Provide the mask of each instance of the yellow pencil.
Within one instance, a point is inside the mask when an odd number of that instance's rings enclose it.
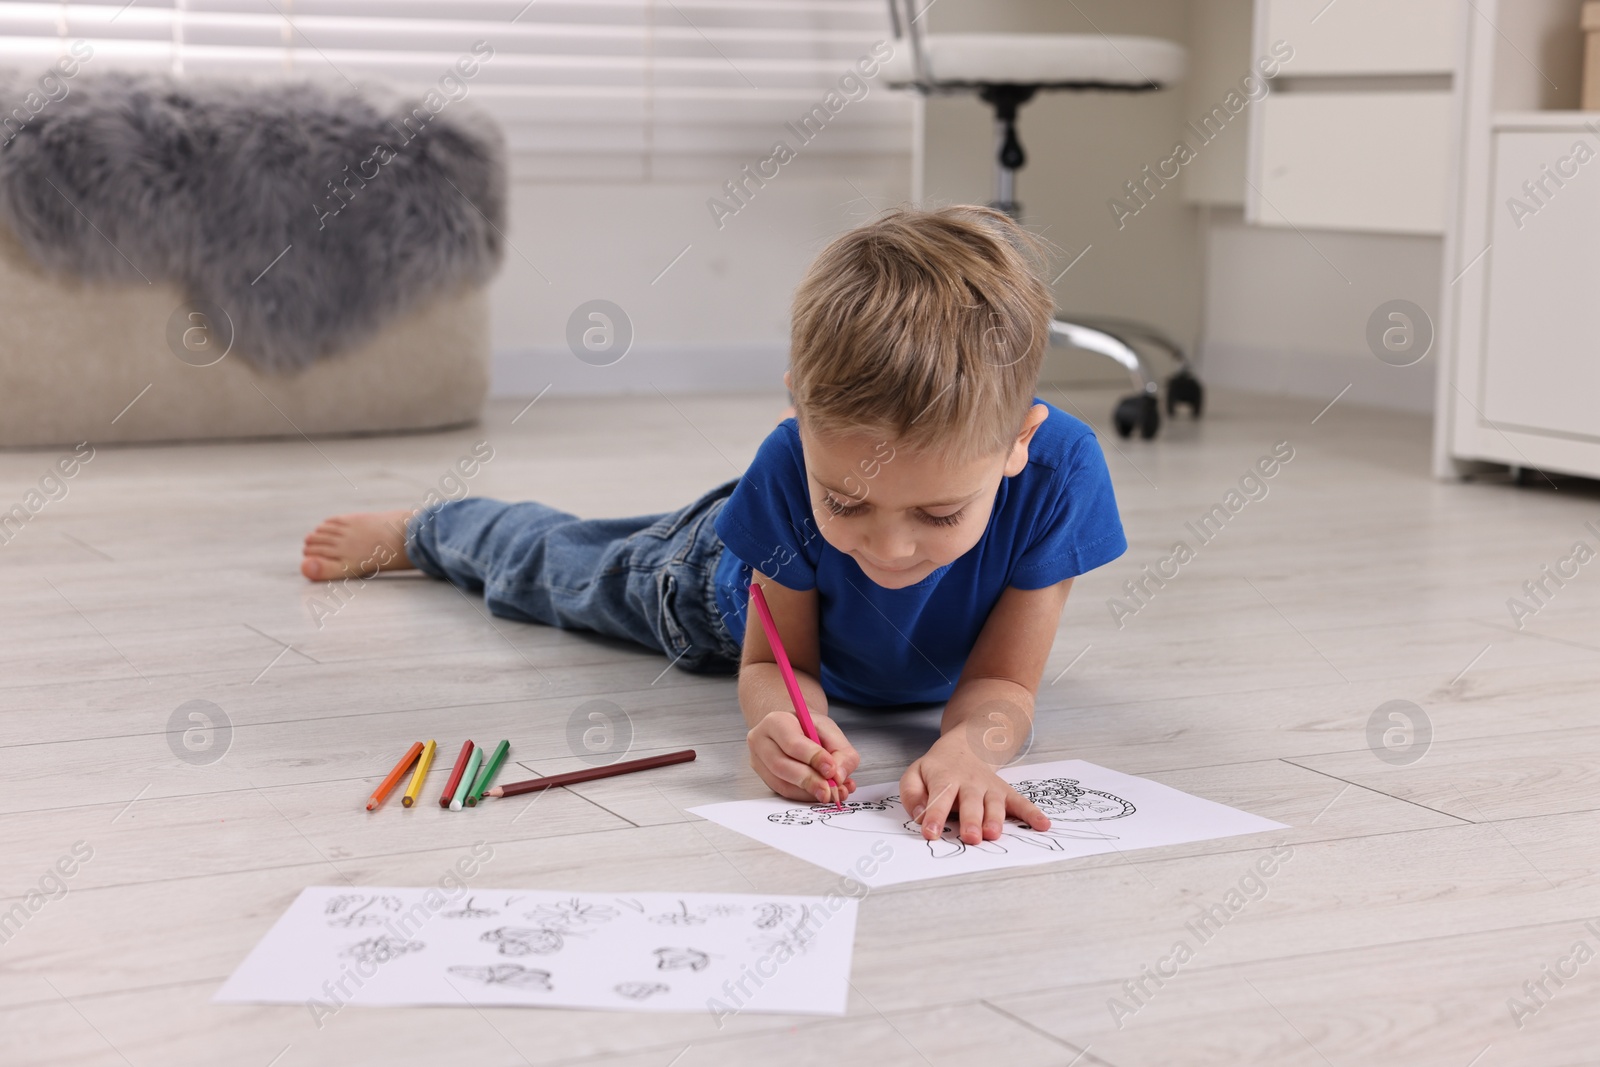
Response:
[[[409,808],[414,804],[418,796],[436,752],[436,744],[435,740],[429,740],[424,747],[409,785],[402,798],[403,806]]]

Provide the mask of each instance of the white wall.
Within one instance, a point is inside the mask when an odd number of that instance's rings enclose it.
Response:
[[[1208,229],[1206,331],[1201,357],[1202,377],[1210,384],[1331,401],[1346,385],[1352,386],[1342,401],[1424,412],[1432,410],[1437,351],[1411,367],[1397,368],[1377,359],[1366,343],[1366,327],[1373,310],[1392,299],[1407,299],[1437,318],[1442,249],[1440,238],[1264,228],[1245,224],[1239,210],[1214,211]]]
[[[1198,359],[1204,381],[1214,385],[1329,400],[1349,385],[1344,401],[1419,411],[1432,411],[1436,352],[1410,368],[1395,368],[1376,359],[1366,342],[1367,320],[1380,305],[1394,299],[1411,300],[1437,321],[1443,238],[1249,226],[1231,206],[1203,214],[1205,285],[1202,337]],[[1213,69],[1246,71],[1251,63],[1249,28],[1252,0],[1195,0],[1194,42],[1206,50],[1205,62]],[[1245,180],[1244,127],[1225,131],[1234,142],[1226,182]],[[1283,73],[1293,75],[1292,59]]]
[[[887,204],[903,202],[909,192],[909,169],[840,177],[834,164],[810,166],[802,153],[719,229],[705,202],[718,190],[713,183],[657,184],[620,183],[579,186],[516,181],[512,187],[506,263],[491,292],[495,395],[531,397],[550,384],[562,392],[608,393],[660,390],[779,388],[787,354],[789,299],[806,266],[828,239]],[[632,349],[611,366],[592,366],[578,359],[566,345],[567,320],[577,306],[592,299],[608,299],[623,309],[635,328]]]

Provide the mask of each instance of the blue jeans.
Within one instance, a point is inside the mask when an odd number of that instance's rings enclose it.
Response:
[[[714,529],[713,522],[738,480],[715,488],[687,507],[670,513],[629,518],[585,520],[536,502],[514,503],[478,498],[441,503],[412,517],[407,528],[407,553],[420,570],[471,593],[482,592],[493,615],[626,639],[666,654],[681,668],[704,673],[736,672],[742,650],[729,633],[715,600],[715,574],[724,546]]]

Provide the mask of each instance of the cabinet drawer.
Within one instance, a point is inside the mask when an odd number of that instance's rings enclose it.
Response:
[[[1451,101],[1449,92],[1273,93],[1260,102],[1259,143],[1251,179],[1260,196],[1252,194],[1250,221],[1264,225],[1437,235],[1444,230]]]
[[[1588,131],[1574,131],[1500,132],[1494,138],[1492,217],[1482,392],[1477,404],[1490,421],[1507,426],[1600,439],[1600,240],[1600,146]],[[1574,145],[1581,143],[1597,156],[1580,165],[1573,156]],[[1523,187],[1524,182],[1543,183],[1534,189],[1542,207]],[[1512,210],[1516,202],[1537,211]]]
[[[1315,0],[1266,0],[1264,29],[1267,43],[1282,39],[1295,49],[1294,59],[1285,66],[1285,75],[1434,74],[1452,72],[1456,57],[1458,0]]]

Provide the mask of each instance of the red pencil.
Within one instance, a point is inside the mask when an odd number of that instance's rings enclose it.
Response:
[[[440,798],[440,808],[447,808],[462,777],[475,744],[469,739],[463,745],[447,780]]]
[[[386,798],[412,766],[423,751],[423,743],[419,741],[414,743],[373,793],[366,804],[366,810],[370,812],[375,810]]]

